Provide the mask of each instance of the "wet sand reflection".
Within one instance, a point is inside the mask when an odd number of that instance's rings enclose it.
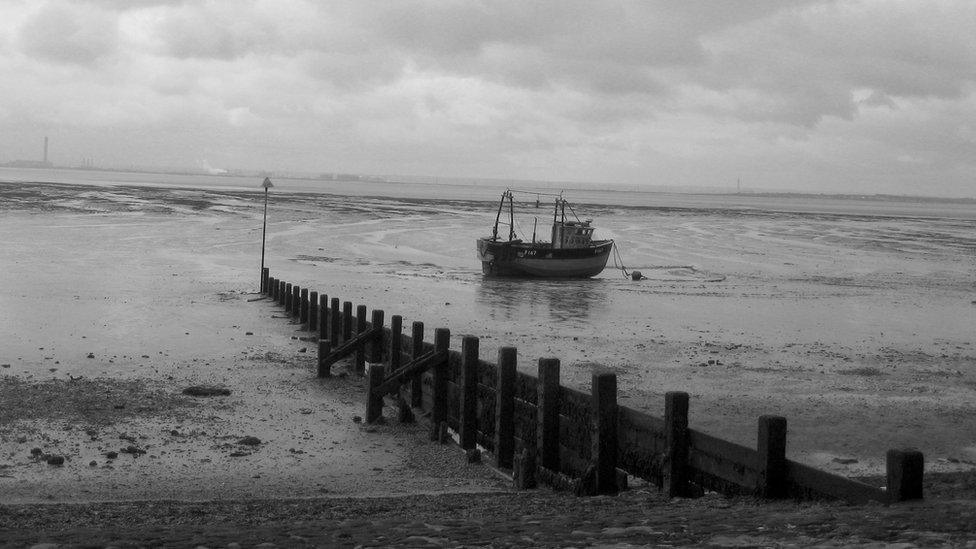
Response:
[[[570,280],[554,280],[523,278],[496,278],[484,277],[478,287],[476,303],[488,317],[504,320],[545,319],[550,322],[564,324],[587,323],[605,316],[609,301],[610,285],[608,281],[600,279]]]

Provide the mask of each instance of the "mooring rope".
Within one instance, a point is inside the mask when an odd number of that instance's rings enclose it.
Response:
[[[640,269],[649,270],[665,270],[684,269],[696,274],[702,274],[705,278],[699,280],[703,282],[720,282],[726,280],[726,275],[713,273],[701,270],[692,265],[658,265],[656,266],[641,267]],[[642,274],[641,270],[635,269],[628,271],[624,264],[619,249],[619,247],[615,241],[613,247],[614,267],[621,271],[625,278],[632,278],[635,280],[642,280],[650,278]],[[639,278],[634,278],[634,275],[639,275]]]
[[[619,247],[614,240],[613,247],[613,252],[614,266],[622,272],[625,278],[630,278],[631,274],[627,270],[623,263],[623,261],[620,256]]]

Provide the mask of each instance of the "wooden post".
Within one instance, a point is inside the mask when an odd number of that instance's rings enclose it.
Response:
[[[327,364],[324,360],[331,353],[331,342],[327,339],[318,339],[318,351],[317,376],[321,378],[326,377],[331,377],[331,365]]]
[[[496,393],[495,442],[494,440],[496,463],[497,468],[513,468],[513,463],[515,443],[514,432],[515,381],[517,368],[517,350],[513,347],[501,347],[498,352],[498,371]]]
[[[302,307],[301,305],[302,301],[301,296],[301,287],[296,284],[293,288],[292,303],[292,307],[291,311],[293,317],[300,318],[301,311]]]
[[[461,359],[461,366],[459,384],[459,444],[461,448],[466,450],[475,449],[477,442],[477,386],[479,355],[479,338],[472,336],[464,336],[462,340]]]
[[[367,351],[366,360],[370,362],[383,362],[383,341],[382,334],[376,336],[367,346]],[[373,309],[371,319],[370,328],[375,330],[383,328],[384,322],[384,311],[379,309]]]
[[[448,365],[446,360],[435,364],[432,369],[432,408],[430,418],[432,423],[430,440],[441,440],[441,424],[447,421],[448,407]],[[435,350],[445,353],[449,351],[450,339],[450,330],[446,328],[436,328],[434,336]]]
[[[390,356],[389,361],[390,369],[390,373],[396,372],[399,368],[402,362],[402,315],[393,315],[391,318]]]
[[[268,284],[268,293],[269,297],[273,300],[277,300],[277,279],[274,277],[269,277]]]
[[[342,330],[341,339],[342,343],[349,341],[352,335],[353,321],[353,304],[348,301],[343,302],[342,317]]]
[[[759,473],[757,492],[760,497],[771,498],[781,498],[787,495],[787,477],[786,446],[787,424],[786,418],[779,416],[764,415],[759,418],[758,423],[757,452],[759,461],[758,465]]]
[[[617,427],[618,423],[617,396],[617,381],[615,372],[597,370],[593,372],[591,386],[591,459],[595,464],[595,493],[600,494],[614,494],[618,492],[617,479]]]
[[[688,417],[689,405],[689,395],[685,392],[667,392],[665,396],[665,428],[666,448],[664,470],[664,487],[668,497],[683,497],[689,495],[689,473],[688,469],[689,449]]]
[[[269,275],[270,269],[267,267],[262,268],[261,289],[261,293],[267,293],[269,286]]]
[[[412,322],[412,355],[411,357],[414,361],[423,355],[424,323],[419,321]],[[423,408],[422,389],[422,378],[420,373],[411,377],[410,388],[411,399],[410,403],[412,407]]]
[[[365,422],[369,424],[382,422],[382,414],[384,402],[384,396],[373,391],[373,389],[381,385],[384,379],[385,371],[384,365],[380,363],[371,362],[368,372],[368,377],[366,385],[367,397]]]
[[[341,340],[342,321],[340,307],[340,301],[338,298],[332,297],[329,312],[329,330],[330,334],[329,338],[333,343],[337,347]]]
[[[539,465],[554,472],[560,472],[559,439],[559,401],[560,387],[559,383],[560,363],[557,358],[540,358],[538,364],[537,405],[538,409],[537,442]]]
[[[361,375],[365,375],[365,370],[366,352],[365,345],[358,345],[355,354],[354,364],[355,368],[355,373]],[[367,307],[364,305],[358,305],[356,309],[356,332],[357,336],[367,330],[367,323],[366,319]]]
[[[306,288],[301,288],[300,294],[300,298],[299,319],[300,323],[305,324],[308,322],[309,314],[309,290]]]
[[[283,297],[283,302],[286,312],[291,312],[292,306],[292,283],[285,283],[285,294]]]
[[[516,489],[531,489],[537,487],[536,470],[536,453],[531,449],[525,447],[515,460],[513,468],[513,482]]]
[[[913,449],[889,449],[886,456],[887,490],[889,502],[896,502],[919,499],[923,499],[924,457],[921,451]]]
[[[317,310],[318,315],[317,326],[319,333],[319,337],[325,339],[329,338],[328,323],[329,308],[328,307],[329,299],[328,295],[323,293],[319,297],[319,302]]]
[[[286,295],[287,285],[285,281],[279,280],[278,283],[278,290],[276,296],[279,305],[285,305],[285,299]]]
[[[307,329],[313,332],[317,331],[319,313],[318,310],[319,297],[317,291],[310,291],[308,298],[307,323]]]

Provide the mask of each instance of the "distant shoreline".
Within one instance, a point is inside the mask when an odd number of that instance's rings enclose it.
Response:
[[[392,176],[357,174],[303,174],[282,172],[233,170],[217,172],[157,169],[86,167],[75,167],[51,165],[35,165],[22,162],[9,162],[0,165],[0,176],[4,170],[71,171],[84,172],[188,177],[239,178],[262,179],[266,177],[295,181],[366,184],[458,186],[481,185],[503,188],[524,186],[571,191],[622,193],[639,193],[669,195],[744,197],[793,199],[814,199],[916,203],[933,203],[976,204],[976,197],[948,197],[925,195],[910,195],[879,193],[874,194],[858,193],[817,193],[786,191],[746,190],[739,192],[732,192],[726,189],[704,187],[638,186],[629,184],[616,187],[605,183],[594,183],[592,187],[584,187],[585,183],[493,179],[489,178],[447,178],[428,176]],[[56,183],[58,181],[36,181]],[[8,181],[0,177],[0,181]]]

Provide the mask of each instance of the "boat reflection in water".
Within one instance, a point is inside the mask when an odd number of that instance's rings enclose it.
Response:
[[[485,277],[479,283],[475,304],[485,309],[486,316],[495,320],[525,322],[527,318],[556,323],[582,326],[605,317],[609,308],[611,284],[608,280],[599,279],[549,280],[522,278],[499,278]]]

